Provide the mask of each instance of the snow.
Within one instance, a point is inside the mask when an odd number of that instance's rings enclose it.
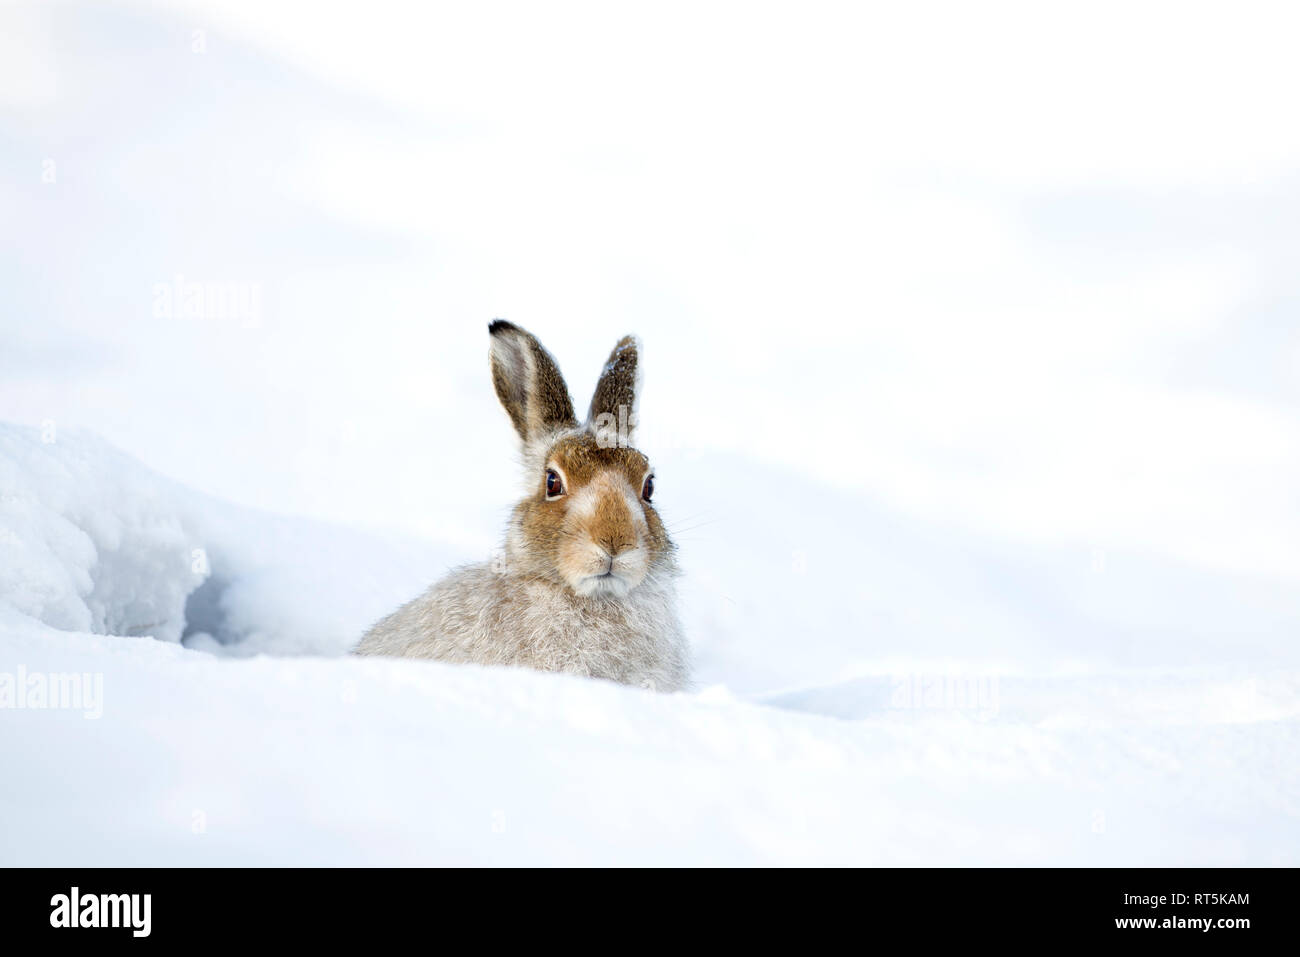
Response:
[[[341,653],[351,646],[360,630],[447,567],[450,550],[388,536],[370,536],[231,507],[157,476],[91,434],[49,432],[0,425],[0,546],[6,559],[0,569],[0,606],[58,629],[127,636],[147,635],[160,640],[247,654],[273,649],[281,653]]]
[[[1085,22],[1046,10],[851,4],[804,10],[664,4],[653,18],[610,5],[368,3],[366,17],[306,0],[7,3],[0,62],[0,864],[528,862],[1298,864],[1297,724],[1300,639],[1300,347],[1294,313],[1300,125],[1284,123],[1300,74],[1284,5],[1223,15],[1182,5],[1097,5]],[[487,379],[487,322],[500,316],[536,332],[564,370],[579,409],[619,337],[636,333],[645,351],[638,443],[655,463],[658,505],[681,549],[683,617],[696,660],[697,688],[671,697],[563,677],[346,657],[362,630],[456,564],[490,556],[519,485],[514,436]],[[102,700],[42,708],[35,687],[103,689]]]
[[[786,566],[756,589],[773,608],[768,616],[740,604],[730,624],[696,590],[688,619],[701,661],[699,688],[671,696],[566,676],[342,655],[364,626],[456,558],[435,548],[232,507],[164,480],[90,435],[66,434],[47,444],[38,430],[0,427],[5,537],[0,613],[0,674],[92,675],[103,684],[97,710],[9,705],[0,712],[6,785],[0,793],[0,860],[7,864],[718,864],[1296,864],[1300,675],[1283,645],[1271,661],[1251,651],[1190,644],[1179,668],[1154,667],[1166,647],[1110,654],[1102,623],[1075,649],[1027,624],[1009,632],[1013,605],[1046,602],[1057,617],[1068,604],[1048,588],[981,599],[939,550],[924,571],[944,594],[926,594],[901,528],[857,569],[891,570],[876,605],[840,602],[816,616],[805,604],[817,587]],[[757,536],[748,543],[714,539],[699,558],[736,592],[774,547]],[[1055,665],[1007,664],[1032,633],[1056,648]],[[1243,608],[1242,636],[1267,628],[1268,618]],[[795,689],[773,684],[800,672],[821,679]],[[209,567],[195,571],[194,549],[205,549]]]

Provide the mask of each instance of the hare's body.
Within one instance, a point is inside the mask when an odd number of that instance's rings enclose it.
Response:
[[[644,583],[622,601],[578,596],[561,584],[515,577],[491,562],[458,567],[425,592],[376,624],[358,647],[357,654],[431,658],[450,662],[516,666],[601,678],[664,691],[679,690],[687,684],[687,649],[676,615],[672,582]]]
[[[488,665],[512,665],[600,678],[671,692],[690,684],[687,647],[676,611],[674,547],[651,501],[655,480],[647,458],[629,444],[639,384],[639,348],[630,336],[618,343],[600,378],[585,423],[577,422],[569,394],[554,360],[529,333],[500,319],[491,324],[491,366],[495,389],[521,439],[527,494],[514,508],[501,561],[461,567],[376,624],[360,641],[356,654],[414,657]]]

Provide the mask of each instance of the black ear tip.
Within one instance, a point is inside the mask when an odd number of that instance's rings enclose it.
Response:
[[[490,335],[494,336],[511,331],[518,331],[518,327],[506,320],[498,318],[491,321],[488,327]]]

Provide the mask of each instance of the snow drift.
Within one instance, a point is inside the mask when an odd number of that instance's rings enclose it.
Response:
[[[685,547],[696,600],[688,620],[701,662],[699,691],[669,696],[558,675],[342,656],[366,625],[462,556],[450,549],[236,509],[159,478],[91,436],[2,426],[0,440],[0,757],[7,770],[0,798],[0,864],[761,863],[922,864],[1297,864],[1300,833],[1300,679],[1285,630],[1296,622],[1284,593],[1258,584],[1235,629],[1215,633],[1236,585],[1185,593],[1182,610],[1160,609],[1167,590],[1191,572],[1147,572],[1147,604],[1070,589],[1049,556],[962,554],[927,531],[897,526],[854,567],[799,577],[785,560],[786,542],[765,545],[727,533]],[[97,714],[20,695],[19,676],[95,675],[103,692]],[[1014,582],[1021,591],[976,588],[971,562],[989,582]],[[1153,652],[1128,649],[1129,636],[1150,637]],[[843,504],[814,494],[824,519]],[[1185,654],[1169,655],[1179,621]],[[854,520],[881,527],[868,508]],[[1151,666],[1158,653],[1179,666]]]
[[[59,630],[125,636],[143,636],[236,654],[273,650],[282,653],[342,653],[368,622],[411,594],[445,566],[440,549],[231,507],[180,487],[148,470],[87,432],[70,434],[0,425],[0,608]]]

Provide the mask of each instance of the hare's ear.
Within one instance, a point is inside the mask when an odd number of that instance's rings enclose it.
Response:
[[[493,381],[498,397],[523,441],[528,443],[558,429],[576,427],[576,420],[567,387],[553,358],[533,335],[505,320],[498,319],[490,323],[491,349],[490,357]]]
[[[622,338],[613,349],[601,373],[588,412],[587,425],[601,440],[601,445],[629,446],[637,421],[637,406],[640,390],[640,343],[635,337],[630,335]]]

